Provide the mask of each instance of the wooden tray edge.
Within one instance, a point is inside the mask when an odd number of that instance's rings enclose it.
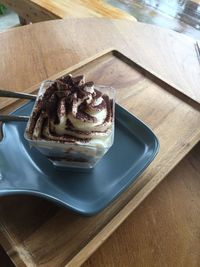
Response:
[[[126,62],[130,65],[133,65],[138,68],[142,71],[146,72],[153,77],[159,82],[166,85],[166,86],[170,87],[170,92],[183,101],[186,102],[191,105],[196,109],[200,109],[200,103],[196,100],[187,95],[180,91],[179,90],[172,82],[167,81],[161,77],[162,76],[156,74],[153,70],[147,68],[135,62],[130,58],[115,48],[114,47],[110,47],[110,48],[104,50],[90,57],[85,59],[74,65],[69,67],[64,70],[53,75],[47,78],[46,80],[53,80],[66,74],[75,71],[73,70],[77,70],[87,64],[107,54],[111,53],[122,60],[122,61]],[[39,89],[41,82],[30,87],[26,90],[24,92],[28,93],[32,93]],[[18,101],[15,99],[9,99],[7,103],[2,105],[0,110],[3,110],[15,103]]]
[[[90,242],[79,252],[64,266],[67,267],[75,267],[80,266],[100,247],[109,237],[128,217],[142,202],[163,180],[176,166],[191,150],[200,140],[200,133],[193,138],[193,140],[186,144],[183,148],[184,154],[180,153],[179,157],[171,158],[169,165],[171,166],[170,170],[169,167],[166,172],[159,173],[143,187],[113,218]]]
[[[155,188],[167,175],[186,155],[196,144],[200,139],[200,133],[198,133],[182,147],[182,150],[179,157],[171,158],[171,161],[169,162],[170,168],[169,168],[161,173],[157,173],[157,175],[142,188],[120,211],[106,226],[73,257],[65,266],[79,266],[87,260],[98,248],[121,224],[138,206]],[[125,58],[139,68],[145,71],[170,87],[170,92],[185,102],[191,105],[195,108],[199,110],[200,106],[198,102],[191,98],[174,87],[168,82],[165,81],[154,73],[154,72],[136,63],[125,55],[119,51],[114,48],[109,48],[98,53],[91,57],[87,58],[72,66],[48,78],[49,79],[55,79],[67,73],[69,73],[80,68],[86,64],[95,60],[109,53],[112,53],[118,57],[122,57]],[[25,91],[31,93],[37,90],[40,84],[40,83],[30,87]],[[7,105],[3,106],[2,110],[6,109],[11,106],[18,101],[14,100]],[[7,246],[6,242],[4,246]],[[6,241],[9,243],[9,240]]]

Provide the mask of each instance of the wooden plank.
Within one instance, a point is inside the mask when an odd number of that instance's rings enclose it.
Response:
[[[111,5],[110,5],[104,1],[100,0],[92,0],[94,1],[86,0],[77,0],[73,1],[67,0],[33,0],[29,1],[32,2],[36,4],[42,9],[48,10],[49,11],[55,14],[59,17],[61,18],[72,17],[102,17],[116,19],[126,19],[134,21],[136,21],[136,19],[132,16],[126,12]]]
[[[121,266],[152,266],[156,267],[165,266],[191,266],[195,267],[199,266],[200,258],[200,238],[198,234],[199,230],[200,198],[200,142],[178,165],[153,192],[142,203],[113,234],[90,258],[82,267]]]
[[[34,22],[34,23],[43,21],[55,19],[59,19],[61,17],[59,17],[55,14],[45,9],[41,9],[38,5],[33,2],[32,2],[25,0],[16,1],[10,0],[2,0],[1,3],[12,10],[14,10],[20,17],[24,19],[28,22]]]
[[[2,227],[2,231],[7,252],[14,260],[21,261],[20,266],[26,265],[47,266],[58,266],[66,264],[69,266],[80,266],[102,243],[132,212],[144,199],[162,180],[186,154],[200,139],[200,130],[198,126],[200,123],[200,109],[199,105],[187,98],[181,98],[180,93],[175,94],[168,85],[162,83],[142,69],[130,62],[118,52],[103,54],[94,56],[90,62],[85,64],[88,60],[53,76],[55,78],[69,72],[76,74],[84,73],[88,79],[92,79],[99,84],[104,84],[112,86],[117,89],[117,101],[140,118],[152,128],[160,140],[161,149],[159,154],[156,159],[136,182],[125,192],[108,207],[103,211],[95,216],[87,218],[72,213],[42,200],[36,203],[32,200],[32,206],[27,207],[27,200],[25,205],[21,203],[20,197],[13,197],[11,202],[4,202],[1,206],[1,216],[0,220]],[[16,202],[23,207],[17,216],[23,216],[24,212],[29,208],[31,213],[25,216],[31,216],[31,220],[19,221],[14,213],[10,211],[15,208]],[[49,210],[49,217],[35,216],[33,210],[39,211],[38,205],[40,206],[44,205],[45,209]],[[47,236],[49,243],[48,248],[42,249]],[[50,230],[56,228],[56,232],[49,234]],[[12,236],[8,235],[12,228]],[[43,213],[42,207],[39,212]]]
[[[22,0],[18,1],[10,0],[2,0],[1,2],[18,13],[21,17],[33,23],[47,20],[72,17],[82,18],[89,17],[105,17],[115,19],[126,19],[136,21],[134,17],[129,14],[102,1],[96,0],[91,1],[87,0],[72,0],[74,1],[66,0]]]

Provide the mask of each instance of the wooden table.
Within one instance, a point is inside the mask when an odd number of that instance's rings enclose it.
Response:
[[[198,88],[200,81],[200,70],[194,47],[194,41],[182,35],[153,26],[125,21],[100,19],[72,19],[63,21],[52,21],[26,26],[0,34],[0,54],[1,58],[0,73],[0,87],[6,88],[18,91],[30,91],[29,87],[66,68],[110,46],[114,46],[128,56],[175,87],[187,96],[180,95],[184,102],[188,95],[198,115],[200,96]],[[143,266],[198,266],[200,258],[199,220],[200,208],[199,204],[200,197],[199,192],[200,186],[199,173],[200,169],[199,144],[171,173],[142,204],[136,211],[131,213],[148,194],[140,195],[139,199],[126,205],[123,211],[99,238],[88,243],[85,250],[71,260],[71,266],[77,266],[85,261],[122,222],[127,219],[94,255],[86,262],[85,266]],[[11,258],[17,266],[47,266],[65,266],[68,262],[66,251],[75,242],[71,239],[67,244],[63,235],[68,239],[67,229],[52,240],[53,233],[59,229],[64,229],[67,218],[73,221],[73,228],[84,221],[78,217],[70,215],[66,210],[45,201],[30,197],[6,197],[1,199],[0,215],[0,242]],[[190,151],[200,139],[199,132],[192,141],[182,143],[182,154],[177,156],[172,163],[169,158],[164,169],[168,171],[181,160],[183,155]],[[166,176],[164,170],[151,186],[148,193]],[[0,105],[2,112],[12,101],[7,99],[1,99]],[[89,34],[91,26],[95,28],[95,32]],[[78,27],[80,34],[75,34]],[[145,174],[148,176],[149,168]],[[10,109],[14,108],[12,103]]]
[[[76,17],[80,18],[85,17],[104,17],[116,19],[126,19],[136,21],[134,17],[127,13],[123,11],[108,4],[101,0],[72,0],[74,1],[68,0],[22,0],[18,1],[8,0],[2,0],[1,2],[11,9],[15,11],[21,18],[28,22],[36,22],[54,19],[66,18],[71,17]]]

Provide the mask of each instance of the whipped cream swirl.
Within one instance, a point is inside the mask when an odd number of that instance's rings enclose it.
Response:
[[[71,75],[67,75],[50,83],[50,86],[45,91],[43,95],[39,97],[30,120],[29,131],[29,136],[35,140],[41,139],[46,140],[51,140],[63,142],[84,143],[86,144],[101,143],[108,139],[112,132],[113,118],[113,100],[106,94],[101,93],[100,91],[96,89],[93,82],[85,82],[85,78],[83,75],[74,77]]]

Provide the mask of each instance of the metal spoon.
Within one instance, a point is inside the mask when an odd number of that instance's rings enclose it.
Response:
[[[27,121],[29,120],[29,116],[21,116],[7,115],[0,115],[0,121],[4,122],[13,121]]]
[[[37,95],[29,94],[28,93],[14,92],[6,90],[0,89],[0,97],[18,98],[21,99],[36,99]]]
[[[6,90],[0,89],[0,97],[18,98],[21,99],[36,99],[37,96],[32,94],[18,92],[14,92]],[[6,115],[0,115],[0,121],[4,122],[11,121],[28,121],[29,117],[30,116],[22,116]]]

